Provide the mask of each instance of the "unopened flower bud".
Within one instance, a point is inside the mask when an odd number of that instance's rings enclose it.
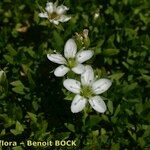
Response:
[[[88,31],[88,29],[84,29],[83,32],[83,34],[84,38],[88,38],[89,29]]]
[[[83,31],[84,43],[85,48],[89,47],[90,44],[90,40],[88,36],[89,32],[89,30],[88,29],[84,29]]]
[[[6,79],[6,74],[2,69],[0,72],[0,83],[1,85],[5,83]]]

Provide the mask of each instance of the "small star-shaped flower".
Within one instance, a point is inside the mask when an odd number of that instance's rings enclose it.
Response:
[[[63,5],[57,6],[57,3],[47,2],[46,5],[45,10],[43,12],[39,13],[39,17],[43,18],[47,18],[50,22],[55,24],[56,25],[60,24],[58,23],[61,22],[66,22],[71,19],[71,17],[66,15],[65,14],[67,10],[68,12],[69,8]]]

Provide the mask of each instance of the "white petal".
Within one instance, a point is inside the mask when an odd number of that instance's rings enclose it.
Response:
[[[86,50],[82,51],[79,51],[77,54],[76,58],[79,63],[82,63],[88,60],[93,56],[94,52],[90,50]]]
[[[106,111],[106,107],[105,103],[101,97],[99,96],[95,96],[91,98],[90,97],[89,102],[93,109],[97,111],[97,112],[104,113]]]
[[[81,85],[79,81],[72,79],[67,79],[65,80],[64,80],[63,84],[65,88],[73,93],[78,94],[80,93],[81,86],[80,88]]]
[[[66,62],[65,58],[60,54],[47,54],[47,58],[51,61],[58,64],[65,64]]]
[[[49,13],[53,13],[54,11],[54,4],[51,2],[47,2],[45,10]]]
[[[74,58],[77,51],[77,46],[74,40],[73,39],[69,39],[66,43],[64,49],[64,54],[66,58]]]
[[[72,68],[72,71],[76,73],[77,74],[82,74],[85,70],[85,69],[84,65],[80,64],[76,65],[78,66]]]
[[[39,17],[44,18],[48,18],[48,14],[46,12],[44,13],[39,13]]]
[[[65,67],[67,66],[62,65],[58,67],[57,67],[54,72],[55,76],[60,77],[64,76],[69,70],[69,68]]]
[[[85,65],[85,71],[81,76],[81,81],[82,85],[91,85],[93,82],[94,78],[94,74],[93,70],[91,66],[87,65],[86,67]]]
[[[59,14],[59,15],[63,14],[68,10],[70,9],[63,5],[60,6],[58,6],[56,10],[57,14]]]
[[[50,19],[49,20],[50,22],[56,25],[60,24],[59,23],[59,21],[58,20]]]
[[[77,113],[81,111],[82,111],[86,104],[87,100],[83,97],[79,95],[76,95],[72,102],[71,106],[71,110],[73,113]]]
[[[59,20],[61,22],[66,22],[72,18],[70,16],[62,15]]]
[[[112,83],[110,80],[106,79],[100,79],[96,81],[95,81],[92,86],[93,92],[96,94],[100,94],[108,90]]]

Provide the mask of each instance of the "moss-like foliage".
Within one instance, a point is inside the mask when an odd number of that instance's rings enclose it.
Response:
[[[70,8],[68,12],[72,18],[68,22],[62,23],[57,26],[52,24],[47,19],[39,18],[40,9],[39,5],[45,8],[46,1],[21,0],[0,0],[0,69],[5,72],[5,81],[0,81],[0,149],[5,150],[40,150],[44,149],[71,150],[131,150],[148,150],[150,147],[150,117],[150,103],[149,99],[150,95],[150,78],[149,74],[150,64],[150,29],[150,7],[149,0],[61,0],[57,3],[65,5]],[[86,63],[92,65],[98,78],[106,77],[113,81],[110,90],[102,94],[105,98],[104,100],[107,106],[107,110],[104,114],[100,114],[92,110],[86,115],[82,112],[75,114],[71,113],[70,106],[74,95],[64,89],[62,82],[64,78],[58,78],[54,76],[53,71],[58,65],[53,63],[48,60],[46,54],[55,51],[63,54],[65,42],[73,36],[78,44],[78,50],[82,48],[94,50],[94,57]],[[76,140],[76,146],[54,146],[40,147],[26,145],[27,140],[37,141]],[[18,146],[3,146],[1,141],[16,141]],[[88,37],[85,36],[84,29],[88,29]],[[68,76],[74,79],[74,75],[71,71]],[[24,144],[19,143],[24,142]]]

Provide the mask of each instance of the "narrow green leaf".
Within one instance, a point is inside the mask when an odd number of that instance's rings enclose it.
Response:
[[[112,115],[113,113],[113,102],[109,100],[107,104],[108,108]]]
[[[113,56],[113,55],[117,55],[119,53],[119,49],[105,49],[103,52],[104,55]]]

